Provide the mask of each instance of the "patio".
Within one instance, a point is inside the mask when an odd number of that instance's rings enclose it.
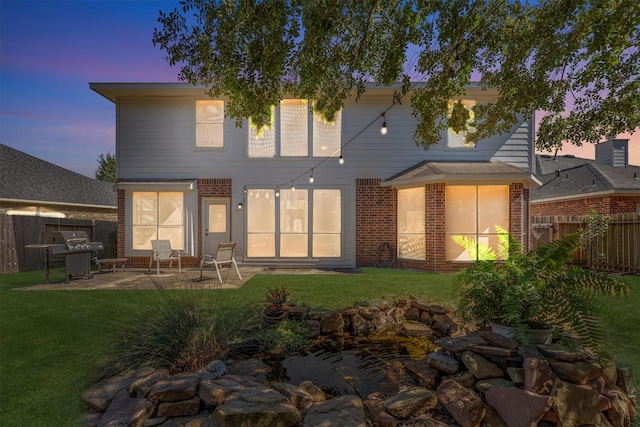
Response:
[[[131,289],[236,289],[257,274],[343,274],[347,272],[340,271],[313,269],[277,269],[271,268],[238,266],[243,280],[238,279],[236,272],[232,269],[227,268],[221,269],[222,285],[219,281],[213,268],[204,269],[201,281],[199,268],[183,268],[180,274],[177,268],[170,269],[163,268],[158,276],[154,268],[149,272],[144,268],[128,268],[123,271],[118,270],[114,273],[110,271],[95,272],[92,279],[80,277],[71,279],[70,283],[64,283],[64,278],[50,283],[44,283],[28,287],[23,287],[18,290],[108,290]],[[354,269],[348,272],[360,272]],[[42,282],[45,278],[43,273]]]

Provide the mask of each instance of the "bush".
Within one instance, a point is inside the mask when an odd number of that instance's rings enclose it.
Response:
[[[259,351],[275,356],[287,356],[298,353],[307,347],[310,343],[305,325],[301,322],[289,320],[284,320],[276,325],[256,331],[251,338],[256,342]]]

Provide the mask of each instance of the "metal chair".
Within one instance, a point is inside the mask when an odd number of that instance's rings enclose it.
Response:
[[[181,273],[181,250],[172,250],[170,240],[152,240],[152,255],[150,259],[148,271],[150,271],[153,261],[156,261],[156,265],[157,275],[161,274],[159,265],[161,261],[169,261],[169,269],[171,269],[173,261],[177,259],[179,272]]]
[[[235,246],[237,245],[237,242],[221,242],[218,246],[215,257],[210,255],[205,255],[201,258],[200,269],[200,280],[202,280],[203,274],[203,267],[205,266],[214,265],[221,284],[223,283],[220,272],[219,266],[226,264],[233,265],[237,273],[240,280],[242,280],[234,255]]]

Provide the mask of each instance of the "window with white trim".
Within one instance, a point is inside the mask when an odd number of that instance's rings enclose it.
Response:
[[[310,151],[313,157],[339,157],[341,145],[341,111],[337,112],[334,122],[328,122],[316,113],[311,114],[309,101],[299,99],[284,99],[277,108],[272,108],[271,124],[258,131],[249,119],[248,142],[247,155],[251,158],[298,157],[309,157]]]
[[[185,249],[184,238],[185,234],[184,221],[184,192],[152,192],[148,191],[140,192],[133,191],[132,196],[132,250],[152,250],[151,240],[170,239],[172,249],[181,250]]]
[[[220,100],[196,100],[196,121],[195,144],[197,148],[224,148],[224,101]]]
[[[467,137],[468,133],[472,133],[476,131],[474,126],[475,120],[475,116],[473,108],[476,104],[476,100],[461,100],[462,104],[469,114],[469,116],[466,122],[468,127],[468,131],[464,131],[456,132],[450,127],[447,128],[447,148],[475,148],[475,145],[467,141]],[[454,105],[457,101],[450,101],[448,105],[448,118],[451,118]]]
[[[310,253],[313,258],[333,258],[341,256],[341,235],[342,231],[341,212],[341,190],[333,189],[309,189],[280,190],[280,196],[276,199],[274,189],[247,189],[247,258],[310,258]]]
[[[472,261],[478,259],[487,259],[487,253],[492,251],[499,259],[504,256],[499,249],[500,230],[509,230],[509,185],[497,185],[459,186],[447,185],[445,191],[445,232],[446,236],[445,251],[446,259],[453,261]],[[455,241],[454,236],[458,239],[462,238],[474,244],[473,250],[467,250]]]
[[[417,187],[419,188],[398,189],[397,194],[397,236],[398,258],[426,260],[426,254],[425,215],[425,187]]]

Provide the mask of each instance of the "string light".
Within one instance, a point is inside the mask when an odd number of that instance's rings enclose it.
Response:
[[[311,172],[311,174],[309,178],[309,183],[313,183],[314,182],[313,169],[312,167]]]
[[[339,161],[338,161],[340,165],[343,165],[344,163],[344,159],[342,155],[342,153],[339,158]]]
[[[291,184],[291,190],[292,192],[295,191],[294,181],[292,179]]]
[[[280,197],[280,192],[279,187],[280,186],[276,187],[275,197],[277,198]]]
[[[385,112],[384,111],[381,115],[383,118],[383,123],[381,128],[380,131],[382,135],[386,135],[387,133],[387,129]]]

